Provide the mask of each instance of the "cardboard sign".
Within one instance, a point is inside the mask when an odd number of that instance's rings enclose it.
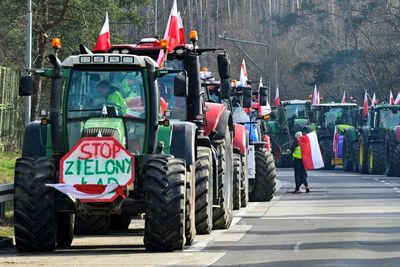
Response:
[[[111,137],[84,137],[60,160],[60,182],[66,184],[77,185],[94,184],[99,185],[116,184],[120,186],[127,186],[134,182],[134,159],[132,154],[115,139]],[[101,198],[101,200],[106,200],[110,201],[114,200],[117,196],[116,192],[112,192]]]

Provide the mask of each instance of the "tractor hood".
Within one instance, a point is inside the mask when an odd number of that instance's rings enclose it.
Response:
[[[126,138],[123,121],[121,118],[90,118],[85,122],[82,133],[82,137],[107,137],[105,136],[113,137],[117,140],[124,146],[126,146]]]

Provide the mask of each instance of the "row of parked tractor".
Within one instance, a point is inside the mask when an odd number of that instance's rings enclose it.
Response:
[[[283,101],[281,106],[275,109],[270,120],[266,122],[265,133],[270,135],[272,149],[278,167],[288,167],[291,163],[290,146],[294,138],[294,134],[298,131],[305,133],[316,130],[324,163],[324,169],[330,170],[341,165],[346,172],[359,172],[365,174],[385,174],[389,176],[400,176],[400,105],[380,104],[369,107],[367,111],[353,103],[337,103],[315,104],[311,105],[310,101],[294,100],[290,101]]]
[[[162,68],[155,62],[162,51],[168,51],[164,43],[150,37],[136,44],[113,45],[109,50],[95,53],[81,45],[79,53],[68,57],[61,62],[56,53],[48,57],[53,67],[48,69],[31,70],[32,74],[49,78],[52,83],[49,112],[41,120],[29,123],[25,129],[22,156],[16,163],[14,204],[16,248],[20,251],[52,251],[58,247],[69,247],[75,234],[105,234],[112,230],[127,230],[134,215],[144,214],[144,244],[147,250],[165,251],[178,250],[192,243],[197,234],[209,234],[212,230],[230,228],[234,211],[247,206],[249,201],[270,201],[275,191],[276,171],[268,136],[262,134],[260,117],[251,108],[257,98],[262,106],[266,104],[267,91],[265,87],[257,93],[247,86],[233,92],[230,83],[230,58],[224,49],[197,47],[197,36],[193,32],[190,44],[179,45],[167,53]],[[200,61],[203,53],[213,53],[216,57],[220,81],[210,81],[200,70]],[[108,102],[109,97],[99,95],[99,86],[112,85],[112,94],[124,97],[127,108]],[[29,96],[32,92],[32,77],[21,77],[20,96]],[[110,180],[117,187],[109,192]]]

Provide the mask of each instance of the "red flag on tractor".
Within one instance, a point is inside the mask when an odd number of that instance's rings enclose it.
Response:
[[[390,96],[389,103],[390,105],[394,105],[395,103],[395,102],[392,91],[390,89]]]
[[[98,37],[94,48],[93,49],[94,52],[106,52],[111,48],[110,39],[109,22],[108,18],[108,14],[106,11],[106,16],[105,21],[102,28],[100,33]]]
[[[277,84],[276,90],[274,103],[276,107],[279,107],[280,106],[280,102],[279,89],[278,85]]]
[[[346,103],[346,99],[345,92],[344,90],[342,98],[341,103]]]
[[[362,117],[364,119],[367,117],[368,113],[368,95],[366,90],[365,92],[364,100],[363,104],[363,108]]]

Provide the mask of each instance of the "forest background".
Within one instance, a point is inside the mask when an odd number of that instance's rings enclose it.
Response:
[[[399,90],[400,76],[400,1],[395,0],[196,0],[177,0],[178,8],[182,16],[186,34],[192,29],[197,29],[199,37],[199,47],[224,47],[231,55],[231,77],[238,79],[241,60],[245,59],[250,80],[257,82],[261,76],[265,84],[271,85],[273,95],[275,87],[279,86],[281,99],[307,99],[316,83],[324,101],[339,101],[344,90],[360,104],[365,90],[371,95],[375,91],[379,100],[388,101],[390,89],[396,94]],[[32,51],[33,67],[38,68],[48,65],[47,56],[51,51],[51,38],[59,36],[62,40],[62,48],[58,55],[62,58],[77,52],[80,43],[92,48],[104,22],[106,10],[108,11],[112,44],[125,43],[134,43],[145,37],[163,36],[173,0],[32,0],[33,18],[33,46]],[[24,66],[25,37],[27,5],[25,0],[0,0],[0,66],[10,67],[23,72]],[[35,82],[35,92],[32,98],[32,118],[35,119],[40,109],[48,107],[49,87],[38,78]],[[246,44],[239,44],[249,58],[232,42],[221,39],[220,34],[230,38],[268,44],[269,47]],[[212,70],[216,70],[215,58],[210,56],[203,59],[202,64]]]

